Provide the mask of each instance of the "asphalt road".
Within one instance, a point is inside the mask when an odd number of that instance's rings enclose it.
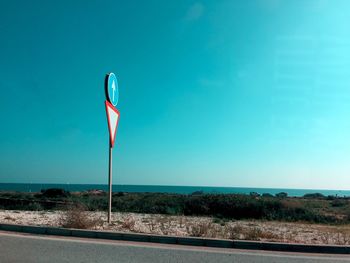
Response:
[[[208,262],[223,263],[227,262],[244,263],[272,263],[276,262],[297,263],[319,263],[350,262],[350,256],[343,256],[288,253],[256,251],[194,247],[190,247],[174,245],[163,245],[159,244],[100,240],[92,239],[70,238],[31,235],[27,234],[16,234],[0,231],[0,263],[15,262],[37,263],[44,262],[48,262],[52,263],[61,262],[97,262],[102,263],[113,262],[124,263],[122,262],[132,263],[136,262],[140,263],[181,262],[201,263]]]

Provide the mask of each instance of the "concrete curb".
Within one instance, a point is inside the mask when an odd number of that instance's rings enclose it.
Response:
[[[130,241],[159,243],[166,244],[174,244],[194,246],[200,246],[226,248],[246,249],[255,250],[281,251],[288,252],[316,253],[335,254],[350,254],[350,246],[326,245],[309,245],[284,243],[262,242],[252,241],[230,240],[203,238],[169,236],[167,236],[144,234],[103,231],[71,229],[51,227],[32,226],[9,224],[0,224],[0,230],[27,233],[66,236],[89,238]]]

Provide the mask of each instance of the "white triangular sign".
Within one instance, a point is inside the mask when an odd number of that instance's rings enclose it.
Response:
[[[108,122],[108,126],[110,135],[110,143],[111,147],[113,147],[116,135],[117,128],[118,124],[119,116],[120,115],[118,110],[110,103],[107,100],[105,103]]]

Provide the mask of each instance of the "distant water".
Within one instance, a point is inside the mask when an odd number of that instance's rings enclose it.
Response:
[[[230,187],[213,187],[191,186],[169,186],[147,185],[113,185],[113,192],[150,192],[188,194],[198,191],[203,191],[204,193],[215,194],[233,193],[238,194],[248,194],[251,192],[256,192],[260,194],[269,193],[273,195],[280,192],[286,192],[290,196],[300,197],[308,193],[320,193],[326,196],[330,195],[345,196],[350,196],[350,190],[329,190],[307,189],[288,189],[266,188],[252,188]],[[39,192],[43,189],[54,188],[61,188],[70,191],[84,191],[93,189],[108,190],[108,186],[100,184],[41,184],[9,183],[0,183],[0,191],[8,191],[31,192]]]

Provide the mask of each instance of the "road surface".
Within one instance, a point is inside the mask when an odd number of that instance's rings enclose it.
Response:
[[[164,245],[160,244],[102,240],[92,239],[74,238],[20,234],[0,231],[0,262],[21,262],[32,263],[48,262],[52,263],[61,262],[93,262],[106,263],[111,262],[126,263],[158,263],[189,262],[194,263],[199,262],[203,263],[208,262],[223,263],[227,262],[244,263],[273,263],[277,262],[294,263],[325,263],[350,262],[350,256],[342,256],[292,253],[272,252],[256,251],[200,247],[190,247],[175,245]]]

